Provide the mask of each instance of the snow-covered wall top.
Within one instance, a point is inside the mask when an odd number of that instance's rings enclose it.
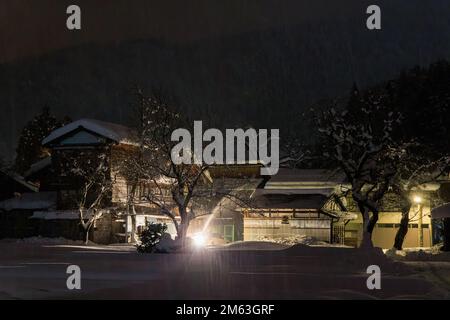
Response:
[[[47,209],[55,206],[56,202],[56,192],[40,192],[36,193],[25,193],[19,197],[17,197],[6,200],[0,202],[0,209],[4,210],[9,211],[16,209],[26,210],[39,209]]]

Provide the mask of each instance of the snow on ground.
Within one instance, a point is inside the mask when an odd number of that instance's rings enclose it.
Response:
[[[122,243],[112,244],[106,245],[102,245],[89,241],[87,245],[84,240],[74,240],[68,239],[61,237],[50,238],[37,236],[38,237],[31,237],[20,239],[11,239],[13,238],[0,239],[0,245],[4,244],[6,245],[10,244],[14,244],[32,246],[41,247],[56,248],[79,249],[86,251],[87,250],[105,251],[126,252],[135,252],[136,248],[134,245]]]
[[[447,293],[447,299],[449,299],[450,291],[450,252],[444,252],[440,250],[443,245],[437,245],[430,248],[407,248],[403,250],[396,250],[394,249],[384,250],[386,256],[396,261],[400,261],[431,283],[442,292]]]
[[[413,248],[405,248],[402,250],[388,249],[390,250],[384,250],[385,254],[389,257],[395,260],[404,261],[446,261],[450,262],[450,252],[444,252],[440,250],[443,245],[437,245],[427,248],[419,248],[421,247]]]
[[[239,241],[220,246],[214,247],[212,248],[214,249],[225,250],[282,250],[290,247],[290,245],[282,244],[274,242],[264,241]]]
[[[443,296],[446,296],[446,299],[450,299],[450,252],[444,252],[440,250],[442,245],[437,245],[430,248],[406,248],[403,250],[397,250],[393,249],[385,250],[385,254],[390,258],[397,261],[400,261],[422,277],[434,285],[437,290],[441,292]]]
[[[327,242],[319,240],[313,236],[301,235],[296,236],[290,236],[281,238],[277,238],[262,236],[255,242],[269,242],[282,245],[286,248],[294,245],[301,244],[309,246],[336,247],[345,247],[349,248],[350,247],[345,245],[339,244],[331,244]]]
[[[349,248],[299,244],[292,246],[270,242],[241,242],[218,248],[209,248],[173,254],[138,254],[133,246],[121,244],[104,246],[92,244],[87,246],[64,239],[39,238],[0,242],[0,297],[42,299],[57,298],[72,299],[314,299],[409,299],[450,298],[447,282],[450,276],[450,263],[429,261],[399,262],[388,258],[381,249],[365,250]],[[65,285],[67,277],[66,269],[69,264],[79,265],[82,271],[82,291],[68,291]],[[366,283],[368,275],[365,270],[372,264],[379,265],[382,273],[382,290],[368,290]]]
[[[78,249],[84,252],[94,251],[97,252],[107,251],[108,252],[129,252],[136,253],[136,246],[129,244],[119,244],[101,245],[90,242],[88,245],[84,244],[51,244],[45,245],[45,247],[54,248]]]
[[[315,245],[325,245],[329,243],[327,243],[319,240],[314,237],[310,236],[302,235],[298,235],[300,236],[291,236],[280,238],[275,238],[264,236],[261,237],[257,240],[262,241],[268,241],[272,242],[286,245],[291,246],[296,244]]]
[[[0,240],[0,243],[15,243],[43,245],[84,245],[84,241],[80,240],[72,240],[61,237],[51,238],[37,236],[35,237],[31,237],[20,239],[9,238],[3,239]],[[91,241],[90,244],[94,244]]]

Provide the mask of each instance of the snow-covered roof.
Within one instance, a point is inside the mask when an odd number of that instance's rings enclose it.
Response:
[[[298,169],[284,168],[280,168],[277,174],[272,176],[269,181],[272,182],[321,182],[340,183],[344,182],[344,175],[336,172],[324,169]]]
[[[45,145],[71,132],[80,128],[84,128],[97,134],[112,140],[118,143],[129,144],[136,145],[137,137],[136,132],[132,129],[125,126],[113,123],[98,120],[90,119],[80,119],[55,130],[41,142]]]
[[[79,219],[79,212],[76,210],[65,210],[61,211],[35,211],[31,217],[29,218],[32,219],[55,220],[75,220]],[[89,218],[89,214],[87,214],[86,217]]]
[[[78,220],[79,218],[79,211],[77,210],[49,210],[47,211],[37,211],[33,212],[33,215],[29,218],[32,219],[55,220]],[[86,219],[91,218],[93,213],[92,212],[85,212],[84,216]],[[110,212],[110,208],[103,209],[104,214],[105,213]]]
[[[337,190],[333,187],[309,186],[285,186],[281,187],[277,186],[272,186],[271,188],[257,189],[255,190],[254,195],[283,195],[287,196],[292,195],[311,195],[315,194],[320,195],[329,196]]]
[[[35,193],[25,193],[20,196],[5,200],[0,202],[0,209],[4,210],[9,211],[16,209],[27,209],[31,210],[36,209],[47,209],[56,205],[56,192],[37,192]]]
[[[31,183],[26,181],[23,177],[16,173],[15,172],[0,170],[0,172],[14,180],[16,182],[22,185],[28,189],[33,192],[37,192],[38,191],[38,187]]]
[[[51,158],[50,156],[38,161],[31,165],[29,170],[25,172],[24,176],[27,177],[45,168],[46,167],[51,165]]]
[[[329,195],[345,181],[343,174],[338,174],[328,170],[318,169],[300,169],[280,168],[277,174],[273,176],[265,183],[264,188],[256,190],[258,192],[264,194],[283,194],[287,195],[291,194],[316,194]]]
[[[318,194],[288,195],[260,195],[252,195],[252,204],[257,208],[275,208],[279,209],[283,208],[296,209],[313,209],[318,210],[322,208],[328,200],[327,196]]]

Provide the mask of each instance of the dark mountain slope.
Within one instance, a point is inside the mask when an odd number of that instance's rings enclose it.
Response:
[[[374,32],[365,29],[364,7],[360,5],[349,15],[336,17],[327,21],[315,20],[296,25],[206,39],[192,43],[174,45],[152,40],[131,41],[108,45],[86,45],[62,50],[43,56],[0,66],[0,104],[2,111],[0,121],[0,152],[11,156],[22,125],[46,104],[59,116],[68,115],[72,118],[89,117],[129,124],[132,118],[131,89],[135,84],[147,88],[157,86],[174,93],[182,103],[182,110],[194,119],[210,119],[215,126],[230,127],[250,125],[285,129],[302,127],[295,116],[315,101],[347,93],[354,81],[363,87],[392,78],[402,70],[417,65],[427,65],[435,60],[450,58],[450,8],[446,1],[425,1],[413,0],[402,6],[403,1],[392,1],[383,8],[383,30]]]

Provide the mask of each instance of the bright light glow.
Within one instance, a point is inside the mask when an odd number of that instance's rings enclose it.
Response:
[[[422,198],[420,196],[416,195],[413,199],[416,204],[420,204],[422,202]]]
[[[206,245],[207,238],[206,237],[203,233],[197,233],[192,236],[193,242],[196,247],[202,247]]]

